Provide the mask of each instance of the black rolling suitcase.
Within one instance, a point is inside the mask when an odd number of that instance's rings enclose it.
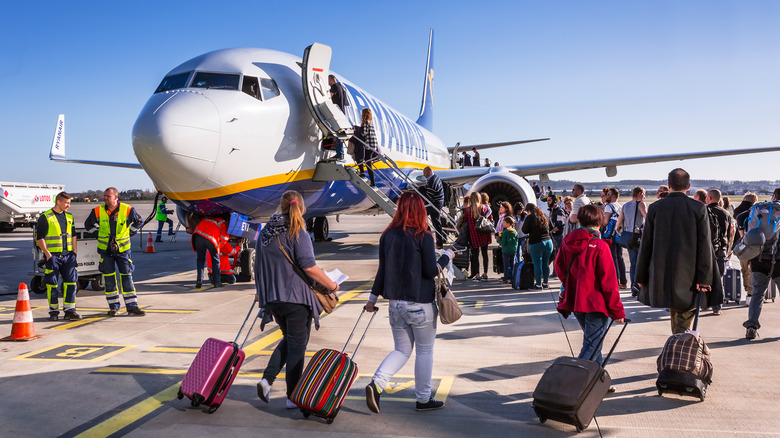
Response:
[[[675,334],[668,338],[664,347],[657,360],[657,367],[659,374],[656,383],[659,397],[666,393],[676,393],[681,396],[697,397],[703,402],[713,373],[709,350],[704,341],[700,336],[688,332]],[[699,311],[701,303],[701,292],[699,294],[693,328],[695,333],[698,325]]]
[[[611,378],[604,367],[613,353],[618,342],[630,320],[626,319],[625,324],[608,354],[601,364],[592,360],[564,356],[556,359],[550,367],[546,370],[533,393],[533,408],[541,423],[549,419],[574,425],[579,433],[587,428],[600,404],[608,392],[611,385]],[[612,324],[611,320],[604,337]],[[600,344],[604,341],[602,337]]]
[[[454,266],[460,269],[469,269],[470,259],[470,248],[466,247],[463,251],[456,252],[453,261]]]
[[[741,300],[742,296],[742,282],[741,271],[733,268],[727,268],[723,279],[724,291],[724,303],[728,303],[729,301],[733,301],[738,304]]]

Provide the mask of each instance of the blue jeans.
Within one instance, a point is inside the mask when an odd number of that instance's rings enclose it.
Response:
[[[193,234],[193,244],[197,253],[196,260],[196,278],[198,282],[202,281],[203,270],[206,264],[206,253],[208,252],[211,259],[212,273],[212,279],[213,285],[221,285],[220,265],[219,256],[217,250],[212,242],[199,234]]]
[[[282,302],[272,302],[266,304],[266,311],[270,311],[284,336],[274,350],[263,373],[263,377],[269,384],[273,384],[283,365],[286,365],[286,392],[288,399],[301,378],[304,367],[304,358],[310,334],[312,319],[312,314],[308,307],[301,304]]]
[[[504,279],[511,279],[514,260],[515,254],[509,253],[502,253],[502,257],[504,268]]]
[[[773,281],[777,287],[780,287],[780,276],[772,278],[769,277],[772,275],[780,275],[780,263],[776,263],[773,271],[771,266],[768,262],[765,270],[770,274],[753,270],[752,275],[753,295],[749,298],[749,305],[748,320],[743,323],[743,326],[747,328],[752,327],[756,329],[760,328],[759,318],[761,313],[764,301],[764,297],[770,281]]]
[[[627,248],[629,256],[630,266],[629,271],[629,275],[631,283],[633,290],[633,286],[635,283],[635,272],[638,258],[639,248]]]
[[[374,374],[373,381],[380,392],[385,388],[390,378],[402,368],[411,356],[412,350],[416,349],[416,355],[414,367],[416,400],[421,403],[427,403],[431,397],[431,388],[433,357],[433,348],[436,335],[436,319],[438,315],[438,311],[434,303],[420,303],[398,300],[391,300],[389,306],[389,318],[395,345],[394,350],[388,354]]]
[[[535,284],[538,286],[544,283],[548,283],[550,271],[549,264],[549,260],[553,250],[553,245],[552,240],[548,239],[538,243],[530,244],[529,246],[529,250],[534,269]]]
[[[173,221],[170,219],[163,220],[165,221],[158,220],[158,225],[156,239],[158,241],[160,241],[162,237],[162,231],[164,227],[164,226],[167,222],[169,229],[169,234],[173,234]]]
[[[583,346],[577,358],[581,358],[596,361],[594,362],[602,363],[601,347],[600,343],[607,329],[610,319],[608,316],[600,312],[587,312],[589,313],[575,312],[575,316],[583,331]]]
[[[623,257],[622,247],[614,239],[610,247],[611,249],[611,253],[615,267],[616,272],[619,285],[622,284],[626,284],[625,263]]]

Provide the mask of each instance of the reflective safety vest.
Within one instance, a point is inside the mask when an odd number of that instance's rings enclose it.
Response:
[[[60,224],[53,209],[50,209],[43,214],[48,223],[47,235],[43,237],[47,248],[52,253],[63,253],[63,236],[66,240],[67,244],[65,250],[73,252],[72,241],[73,236],[70,234],[74,221],[73,215],[68,212],[64,212],[67,223],[65,232],[63,233],[61,229]]]
[[[207,217],[202,220],[195,229],[193,235],[198,234],[212,242],[218,253],[220,252],[223,245],[228,242],[227,229],[227,224],[223,219],[216,217]],[[192,250],[195,250],[194,245]]]
[[[167,214],[166,212],[167,210],[164,202],[160,202],[157,207],[156,220],[161,221],[166,221],[167,219]]]
[[[118,208],[119,210],[116,215],[116,242],[119,248],[120,253],[127,251],[131,248],[130,233],[130,228],[128,224],[128,219],[131,209],[129,205],[120,203]],[[98,239],[98,250],[107,250],[111,233],[111,229],[109,215],[104,204],[94,209],[95,215],[99,222]]]

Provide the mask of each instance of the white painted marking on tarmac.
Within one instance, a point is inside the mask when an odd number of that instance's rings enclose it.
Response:
[[[353,250],[361,247],[359,246],[361,245],[358,245],[354,246],[350,246],[339,249],[343,251],[346,250]]]

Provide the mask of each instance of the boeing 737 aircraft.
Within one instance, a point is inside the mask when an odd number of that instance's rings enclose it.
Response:
[[[182,212],[192,212],[206,216],[234,212],[256,219],[269,216],[277,209],[282,192],[294,188],[305,197],[308,218],[314,218],[314,232],[319,237],[327,237],[327,215],[363,212],[375,206],[375,201],[347,177],[337,178],[333,172],[324,172],[318,177],[314,172],[324,164],[344,167],[332,160],[332,152],[321,150],[323,136],[347,140],[353,125],[360,125],[360,111],[365,108],[371,108],[381,152],[398,168],[378,162],[377,189],[392,199],[429,165],[442,179],[456,185],[470,184],[470,191],[488,192],[492,200],[534,202],[534,193],[524,177],[534,175],[546,184],[549,173],[603,167],[609,177],[615,176],[618,165],[624,165],[763,152],[780,151],[780,147],[720,151],[545,164],[524,164],[500,167],[454,168],[459,146],[448,147],[432,133],[433,85],[433,32],[430,36],[421,110],[417,121],[411,120],[341,76],[329,71],[331,48],[317,43],[306,49],[303,58],[267,49],[241,48],[219,50],[196,57],[172,69],[163,79],[140,113],[133,128],[133,148],[140,164],[67,159],[64,148],[64,116],[60,115],[50,153],[51,160],[144,169],[160,192],[176,203]],[[327,80],[330,72],[346,87],[348,103],[343,112],[331,102]],[[483,149],[546,139],[464,146]],[[251,254],[241,258],[250,261]]]

